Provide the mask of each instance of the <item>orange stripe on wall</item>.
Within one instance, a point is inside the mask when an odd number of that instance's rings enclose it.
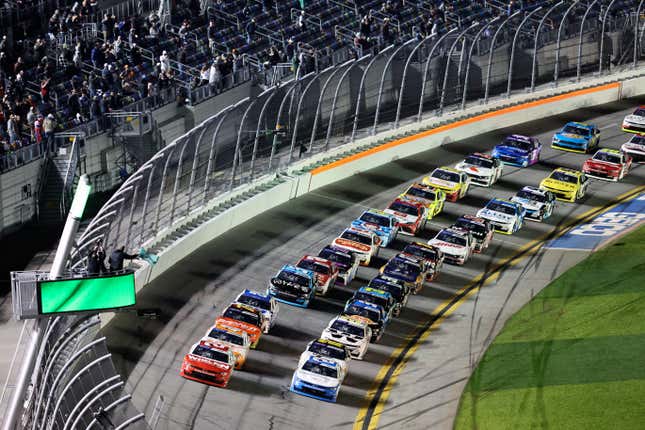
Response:
[[[587,94],[596,93],[620,87],[620,82],[614,82],[605,85],[579,90],[547,98],[509,107],[499,110],[486,113],[462,120],[431,129],[412,135],[385,143],[381,145],[316,168],[311,171],[311,175],[316,175],[370,155],[422,138],[486,119],[543,105]]]

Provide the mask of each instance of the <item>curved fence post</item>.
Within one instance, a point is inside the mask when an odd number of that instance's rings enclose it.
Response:
[[[598,3],[599,0],[594,0],[587,8],[584,14],[581,22],[579,39],[578,48],[578,55],[576,71],[576,79],[578,83],[581,78],[582,53],[582,49],[584,32],[584,25],[589,14],[592,10],[594,6]]]
[[[603,16],[601,26],[601,34],[599,55],[599,74],[602,74],[603,68],[603,64],[604,42],[605,28],[606,20],[608,16],[610,10],[616,0],[612,0],[609,4]],[[637,21],[639,18],[637,16]]]
[[[331,136],[331,132],[334,118],[337,99],[341,86],[344,81],[346,76],[350,73],[352,69],[356,66],[363,60],[369,57],[372,54],[369,54],[357,60],[349,66],[341,76],[335,90],[328,125],[325,141],[324,148],[325,152],[329,146],[329,140]]]
[[[390,67],[391,63],[398,53],[402,50],[408,45],[414,42],[417,39],[411,39],[398,47],[388,59],[382,72],[379,86],[379,90],[377,98],[376,108],[373,127],[372,131],[372,135],[376,134],[377,127],[380,111],[380,107],[382,98],[383,86],[384,88],[385,75]]]
[[[282,128],[281,120],[286,102],[289,97],[295,89],[297,83],[293,82],[290,87],[286,92],[281,101],[276,119],[275,130]],[[270,168],[277,149],[278,137],[276,132],[273,139],[271,154],[270,153],[269,168]],[[292,158],[292,148],[289,155],[288,163],[290,163]]]
[[[530,91],[533,92],[535,88],[536,73],[537,59],[537,52],[540,32],[546,20],[550,13],[560,6],[564,4],[564,0],[561,0],[549,9],[541,19],[536,30],[534,38],[534,45],[532,62],[531,77],[531,84]]]
[[[418,49],[427,42],[436,36],[436,34],[431,34],[418,43],[413,49],[407,58],[404,68],[397,106],[394,128],[398,128],[402,106],[403,95],[407,78],[408,69],[413,57]]]
[[[175,174],[175,181],[173,185],[173,194],[171,204],[170,217],[169,226],[174,222],[174,218],[177,196],[179,189],[179,183],[183,167],[183,161],[185,150],[188,145],[194,137],[192,132],[186,139],[179,153],[178,162]],[[199,134],[203,134],[203,132]]]
[[[452,53],[463,36],[464,38],[468,31],[479,25],[476,21],[459,34],[449,49],[446,59],[446,65],[445,63],[443,82],[438,112],[440,116],[443,112],[443,109],[445,101],[445,95],[447,84],[449,72]],[[457,80],[461,79],[458,75]]]
[[[578,4],[581,0],[576,0],[571,4],[565,12],[561,19],[558,31],[557,39],[556,44],[556,52],[554,74],[554,85],[557,86],[558,84],[559,73],[560,65],[561,35],[568,15]]]
[[[495,32],[491,42],[491,46],[489,52],[486,77],[484,96],[484,103],[487,104],[489,95],[490,81],[490,77],[492,70],[492,60],[494,52],[495,45],[497,38],[501,31],[507,23],[523,11],[518,10],[503,21]]]
[[[358,125],[360,112],[360,108],[365,82],[366,77],[371,67],[376,61],[382,55],[394,47],[393,45],[389,45],[384,49],[374,56],[367,65],[363,72],[359,86],[359,90],[357,98],[356,106],[351,137],[350,142],[354,142],[356,132]]]
[[[155,211],[155,217],[153,229],[153,234],[157,234],[160,215],[161,206],[163,202],[163,194],[166,182],[168,166],[174,154],[174,152],[177,146],[175,141],[175,143],[170,149],[169,153],[164,164],[164,168],[162,173],[161,182],[159,189],[158,199]]]
[[[445,38],[450,35],[454,32],[458,30],[457,27],[455,27],[440,37],[435,43],[431,49],[425,64],[424,72],[422,81],[422,85],[420,98],[418,116],[417,121],[421,121],[422,119],[423,110],[425,93],[425,89],[427,81],[427,75],[429,70],[429,66],[433,55],[438,46],[442,43]]]
[[[639,29],[640,17],[642,9],[643,4],[645,0],[640,0],[638,5],[637,10],[634,27],[634,42],[633,67],[636,68],[638,63],[638,57],[639,59],[638,51],[640,39],[639,35],[640,33]]]
[[[272,94],[268,97],[263,105],[258,119],[257,124],[254,141],[251,161],[250,168],[250,175],[251,181],[253,181],[255,172],[254,173],[255,165],[257,148],[259,143],[259,138],[260,128],[267,108],[273,99],[278,93],[283,84],[282,83],[278,86],[273,88]]]
[[[525,16],[519,25],[514,35],[512,43],[509,65],[508,77],[507,86],[507,99],[511,94],[512,82],[513,68],[516,46],[518,37],[524,24],[535,14],[541,10],[542,10],[542,6],[538,7]]]
[[[480,37],[482,36],[483,32],[498,20],[501,18],[498,16],[493,19],[486,24],[478,31],[473,40],[470,47],[467,59],[466,71],[464,79],[464,86],[462,94],[461,109],[465,110],[467,94],[472,57],[475,48]],[[491,42],[489,61],[488,65],[490,66],[490,62],[492,58],[492,54],[494,47],[495,39],[505,23],[515,15],[515,14],[506,19],[498,28]],[[489,79],[490,69],[489,67],[487,78],[487,85]]]

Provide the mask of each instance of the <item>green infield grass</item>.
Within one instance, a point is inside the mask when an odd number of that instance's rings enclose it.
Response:
[[[603,248],[560,276],[510,319],[489,348],[471,377],[461,398],[455,429],[583,429],[587,430],[606,429],[645,429],[645,225]]]

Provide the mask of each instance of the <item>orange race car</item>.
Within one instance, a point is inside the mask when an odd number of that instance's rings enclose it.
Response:
[[[242,330],[247,333],[251,342],[251,348],[256,348],[262,333],[263,321],[263,315],[261,311],[250,306],[238,303],[233,303],[227,307],[225,311],[215,320],[215,324],[224,327]]]

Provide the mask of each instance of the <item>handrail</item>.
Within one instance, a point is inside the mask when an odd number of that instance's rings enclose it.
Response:
[[[331,3],[349,10],[353,12],[357,18],[360,16],[359,13],[358,6],[356,2],[352,0],[327,0],[327,4],[329,5]]]

